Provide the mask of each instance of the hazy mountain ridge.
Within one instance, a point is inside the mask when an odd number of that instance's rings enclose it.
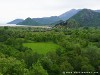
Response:
[[[62,20],[66,20],[73,16],[74,15],[80,10],[78,9],[79,10],[73,9],[71,10],[66,12],[58,16],[45,17],[41,18],[32,18],[33,20],[41,24],[42,25],[54,24],[59,21]],[[14,19],[13,24],[15,24],[14,21],[15,21]],[[18,24],[18,23],[19,22],[15,23]],[[10,25],[10,22],[9,23]]]
[[[95,12],[99,12],[100,14],[100,10],[95,10]]]
[[[58,26],[56,25],[60,26],[58,25],[63,26],[70,26],[68,27],[72,26],[75,27],[78,25],[79,27],[79,25],[84,27],[85,26],[100,26],[100,13],[90,9],[84,9],[80,11],[76,14],[67,20],[62,23],[62,22],[55,25]],[[76,25],[76,26],[75,26],[75,25]]]
[[[62,20],[67,20],[74,15],[78,13],[81,9],[73,9],[71,10],[70,10],[64,13],[59,16]]]
[[[27,18],[23,21],[16,24],[18,25],[41,25],[39,23],[30,18]]]
[[[41,18],[32,18],[33,20],[34,21],[38,23],[40,25],[50,25],[59,23],[61,20],[65,21],[69,19],[70,18],[71,18],[84,9],[73,9],[71,10],[70,10],[58,16],[45,17]],[[22,25],[20,22],[24,21],[25,22],[23,19],[16,19],[12,21],[7,24],[21,24]],[[91,10],[97,13],[98,11],[100,14],[100,10]],[[91,16],[90,15],[90,17],[91,17]],[[33,25],[34,25],[34,24],[33,23]],[[37,25],[37,24],[36,23],[36,25]]]
[[[50,17],[37,18],[33,18],[33,20],[43,25],[48,25],[60,20],[62,20],[57,16],[52,16]]]
[[[16,19],[12,21],[7,23],[8,24],[16,24],[25,20],[22,19]]]

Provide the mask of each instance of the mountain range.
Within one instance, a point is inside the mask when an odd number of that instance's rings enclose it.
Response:
[[[49,25],[57,21],[62,20],[57,16],[52,16],[50,17],[37,18],[32,18],[33,20],[43,25]]]
[[[66,20],[67,20],[78,12],[80,9],[76,10],[77,9],[73,9],[71,10],[66,12],[58,16],[45,17],[41,18],[32,18],[33,20],[37,22],[41,25],[47,25],[54,24],[61,20],[65,21]],[[22,19],[16,19],[12,21],[7,23],[8,24],[18,24],[23,21],[25,20]]]
[[[43,18],[31,18],[31,21],[33,21],[33,22],[31,22],[31,25],[52,25],[52,24],[56,24],[59,23],[60,21],[65,21],[69,19],[72,18],[77,20],[81,18],[79,16],[75,16],[80,13],[81,15],[80,16],[82,16],[83,13],[81,14],[81,12],[83,12],[82,10],[84,10],[84,9],[72,9],[72,10],[66,12],[58,16],[44,17]],[[96,14],[91,14],[92,11],[93,13],[100,13],[100,10],[91,10],[91,12],[90,13],[86,11],[84,11],[84,14],[86,12],[86,14],[84,15],[84,18],[81,19],[86,19],[87,17],[90,17],[91,18],[91,16],[94,18],[96,17],[92,15],[96,15],[97,16]],[[27,19],[24,20],[23,19],[16,19],[8,23],[8,24],[21,24],[21,25],[23,24],[24,25],[27,22]],[[85,22],[83,21],[82,24],[85,24],[83,22]],[[85,15],[89,15],[89,16],[85,16]],[[87,9],[87,10],[90,10],[90,9]],[[75,18],[78,17],[77,19]],[[89,14],[91,14],[90,16]],[[28,23],[26,25],[28,25]],[[99,17],[99,16],[98,16]],[[94,21],[94,20],[93,20]],[[26,21],[26,22],[25,21]],[[80,21],[81,22],[81,21]]]
[[[66,21],[65,20],[62,24],[62,22],[55,25],[65,26],[69,26],[70,28],[71,26],[75,27],[75,23],[76,25],[80,25],[82,27],[87,26],[85,27],[90,26],[100,26],[100,15],[99,11],[95,11],[90,9],[84,9],[80,10],[77,14],[74,15]]]

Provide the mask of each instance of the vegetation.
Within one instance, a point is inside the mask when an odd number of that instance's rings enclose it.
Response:
[[[16,24],[18,25],[39,25],[39,23],[35,21],[30,18],[28,18],[23,21]]]
[[[93,27],[75,28],[52,28],[51,30],[42,28],[23,27],[0,27],[0,75],[99,75],[100,73],[100,28]],[[91,73],[86,74],[80,73],[82,74],[73,73],[76,72],[93,72]],[[68,73],[70,74],[68,74],[64,72],[72,72],[72,74]],[[94,73],[94,72],[98,72],[99,73]]]
[[[24,20],[17,19],[11,22],[8,23],[11,24],[13,23],[19,25],[38,25],[42,26],[43,25],[48,25],[46,26],[51,25],[52,26],[53,25],[60,20],[62,20],[57,16],[51,16],[51,17],[37,18],[27,18]]]
[[[93,11],[93,10],[88,9],[84,9],[80,11],[77,13],[77,14],[70,18],[70,19],[74,19],[82,26],[100,26],[100,13],[98,12]]]
[[[41,24],[42,25],[51,25],[51,24],[56,22],[62,19],[57,16],[50,16],[52,17],[48,17],[38,18],[33,18],[33,20]]]
[[[63,21],[55,25],[55,27],[59,28],[59,27],[63,28],[62,27],[66,28],[64,27],[69,28],[76,28],[80,27],[80,24],[74,19],[70,19],[64,22],[65,21]]]
[[[93,10],[87,9],[83,9],[79,11],[77,9],[78,12],[67,20],[68,21],[63,21],[65,22],[61,21],[59,24],[59,21],[56,25],[56,27],[60,27],[63,26],[69,28],[83,27],[97,27],[98,26],[99,28],[100,24],[100,12],[97,12]]]
[[[57,45],[51,42],[44,42],[46,43],[42,42],[38,42],[34,43],[24,43],[23,45],[26,47],[30,48],[35,52],[42,54],[45,54],[50,51],[55,51],[58,47],[59,49],[59,45]]]

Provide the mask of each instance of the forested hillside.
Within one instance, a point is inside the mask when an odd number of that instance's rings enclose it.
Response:
[[[48,17],[38,18],[32,18],[33,20],[41,24],[42,25],[49,25],[58,21],[62,19],[57,16],[50,16],[52,17]]]
[[[70,18],[70,19],[74,19],[82,26],[100,26],[100,13],[98,12],[96,12],[90,9],[84,9],[80,11],[77,13],[77,14]]]
[[[99,75],[100,73],[100,28],[90,28],[86,27],[82,28],[76,28],[72,29],[68,28],[58,28],[48,29],[42,28],[24,27],[0,27],[0,75]],[[92,72],[87,74],[83,74],[73,73],[75,72]],[[68,74],[64,72],[72,72],[72,74]],[[41,50],[46,50],[46,52],[44,51],[45,53],[41,52]],[[97,73],[94,73],[95,72]]]
[[[76,14],[67,20],[62,22],[63,21],[56,23],[56,27],[60,27],[59,26],[63,27],[63,26],[71,28],[82,27],[99,27],[100,25],[100,13],[92,10],[90,9],[85,9],[81,10]]]
[[[16,24],[19,25],[32,25],[30,26],[35,25],[33,26],[37,25],[41,25],[39,23],[30,18],[27,18],[23,21]]]

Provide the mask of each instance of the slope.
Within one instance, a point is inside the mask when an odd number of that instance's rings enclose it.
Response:
[[[72,17],[69,19],[74,19],[82,26],[100,26],[100,13],[94,11],[89,9],[84,9],[82,10]]]
[[[39,23],[35,21],[30,18],[26,18],[25,20],[19,23],[16,24],[18,25],[39,25]]]

